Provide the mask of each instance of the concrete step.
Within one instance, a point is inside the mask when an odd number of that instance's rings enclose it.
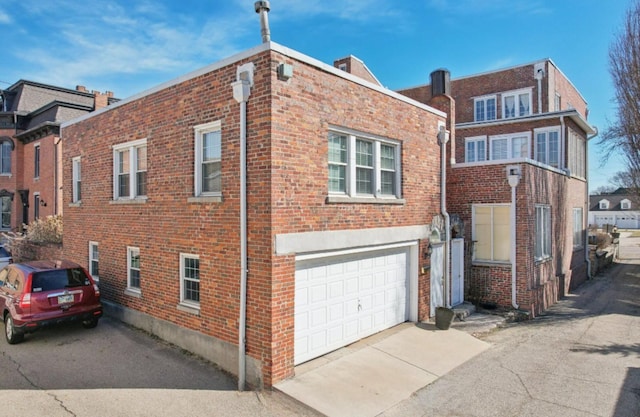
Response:
[[[465,321],[467,317],[468,317],[476,312],[476,308],[475,305],[467,302],[462,303],[456,306],[452,307],[454,311],[455,315],[455,319],[458,321]]]

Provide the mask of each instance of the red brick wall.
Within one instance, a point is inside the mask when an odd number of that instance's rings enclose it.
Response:
[[[65,256],[86,266],[89,240],[99,242],[101,287],[104,298],[236,345],[237,341],[240,264],[239,225],[239,105],[232,97],[231,82],[235,80],[238,62],[120,106],[64,129],[64,204],[71,202],[71,157],[82,156],[82,205],[65,207]],[[295,256],[274,256],[274,235],[281,233],[427,224],[438,210],[438,149],[435,139],[437,117],[432,113],[322,71],[274,52],[265,52],[251,58],[256,67],[255,82],[247,107],[248,231],[247,354],[263,363],[264,384],[269,385],[293,373],[293,331]],[[404,205],[327,204],[327,133],[333,124],[402,141]],[[187,203],[193,195],[193,125],[222,120],[222,170],[223,198],[221,203]],[[112,145],[146,137],[148,149],[148,199],[146,204],[112,204]],[[176,310],[179,299],[179,276],[178,259],[181,252],[200,254],[201,308],[199,316]],[[142,298],[123,295],[126,284],[126,246],[141,248]],[[281,61],[294,65],[294,76],[288,82],[278,80],[275,69]],[[420,294],[428,294],[427,276],[420,276]],[[428,298],[420,301],[428,306]]]
[[[54,187],[56,165],[55,160],[56,155],[55,144],[59,137],[52,135],[45,137],[23,145],[23,162],[21,166],[23,174],[23,182],[22,187],[29,190],[29,222],[33,221],[35,217],[34,194],[40,193],[40,200],[45,202],[47,206],[39,205],[39,217],[43,218],[49,215],[55,214],[56,205],[55,186]],[[34,157],[36,144],[40,145],[40,177],[34,178],[35,168],[35,161]],[[21,217],[21,206],[20,209],[19,207]]]

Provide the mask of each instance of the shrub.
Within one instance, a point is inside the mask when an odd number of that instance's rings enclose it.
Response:
[[[596,243],[597,249],[602,249],[607,247],[611,245],[612,241],[612,237],[609,233],[605,233],[599,232],[596,236]]]
[[[49,216],[35,220],[29,224],[26,236],[27,240],[40,243],[62,243],[63,223],[62,215],[52,215],[54,216]]]

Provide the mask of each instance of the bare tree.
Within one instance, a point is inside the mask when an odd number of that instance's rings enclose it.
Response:
[[[601,136],[599,143],[604,145],[604,158],[605,162],[613,153],[621,152],[626,166],[626,172],[617,174],[631,193],[640,194],[640,0],[634,0],[626,14],[622,30],[615,38],[609,49],[609,64],[615,92],[615,99],[617,106],[616,116],[617,120],[608,126]]]
[[[604,185],[606,186],[601,186],[597,188],[591,192],[591,195],[604,195],[613,193],[616,189],[616,187],[611,185]]]

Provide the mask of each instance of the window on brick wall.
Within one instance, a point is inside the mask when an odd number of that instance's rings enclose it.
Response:
[[[76,203],[81,201],[81,157],[72,158],[72,202]]]
[[[128,289],[136,292],[140,292],[141,285],[140,264],[140,252],[139,248],[135,247],[127,247],[127,281]]]
[[[40,176],[40,144],[35,144],[34,147],[34,178],[39,178]]]
[[[499,262],[508,262],[510,259],[511,236],[510,217],[510,210],[511,206],[508,204],[478,204],[472,206],[472,229],[473,251],[473,259],[476,261]]]
[[[40,194],[38,193],[34,193],[34,220],[35,220],[39,219],[40,215],[39,211],[40,209],[40,201],[41,203]]]
[[[530,115],[532,106],[531,97],[532,89],[525,89],[516,91],[508,92],[502,94],[502,114],[503,118],[509,118],[522,117]]]
[[[4,229],[11,229],[11,212],[12,198],[9,196],[0,197],[1,205],[1,221],[2,219],[1,228]]]
[[[200,125],[194,127],[195,133],[195,175],[194,179],[195,189],[195,196],[220,196],[222,191],[221,176],[221,122],[218,121]]]
[[[114,158],[114,200],[123,199],[133,199],[147,196],[147,143],[146,139],[139,140],[113,146]]]
[[[579,135],[573,130],[569,129],[568,167],[572,175],[575,175],[586,179],[586,143],[585,139]]]
[[[481,136],[479,137],[471,137],[465,139],[465,162],[477,162],[486,160],[486,136]]]
[[[576,249],[583,247],[583,240],[584,224],[583,209],[579,207],[577,208],[573,208],[573,247]]]
[[[535,159],[540,162],[556,168],[561,168],[561,156],[560,127],[551,127],[549,128],[535,129],[534,134],[536,139],[535,144]]]
[[[536,233],[535,238],[535,260],[543,260],[551,257],[551,210],[550,206],[544,205],[536,205],[535,210],[536,215],[535,220]]]
[[[93,277],[95,281],[99,281],[99,248],[97,242],[90,241],[88,251],[89,249],[89,274]]]
[[[401,194],[400,186],[401,180],[400,151],[400,143],[391,140],[354,133],[331,131],[328,136],[328,189],[330,194],[351,197],[400,198]]]
[[[527,131],[522,133],[516,133],[512,134],[491,136],[489,139],[490,141],[490,160],[499,160],[523,158],[529,158],[529,141],[530,135]]]
[[[486,96],[482,97],[474,98],[474,119],[476,122],[483,121],[496,120],[496,95]]]
[[[200,279],[199,256],[190,254],[180,254],[180,303],[192,308],[199,308],[200,304]]]
[[[0,145],[0,174],[11,174],[11,156],[13,148],[13,144],[8,140],[3,140]]]

